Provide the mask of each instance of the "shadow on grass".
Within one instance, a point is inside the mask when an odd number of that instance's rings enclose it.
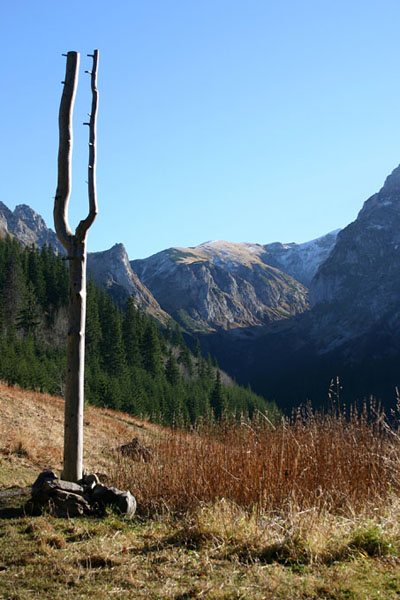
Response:
[[[25,512],[24,507],[26,502],[30,496],[30,488],[11,488],[6,490],[0,491],[0,520],[16,519],[25,516]]]
[[[18,507],[12,507],[2,508],[0,504],[0,520],[2,520],[17,519],[22,517],[25,516],[24,506]]]

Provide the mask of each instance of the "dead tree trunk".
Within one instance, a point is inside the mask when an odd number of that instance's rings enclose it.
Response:
[[[80,222],[73,234],[68,223],[68,206],[71,190],[72,120],[74,103],[78,78],[79,60],[79,53],[70,51],[67,55],[66,73],[59,113],[59,133],[58,180],[54,206],[54,222],[58,238],[66,250],[69,263],[69,300],[66,383],[65,398],[64,445],[63,478],[76,483],[82,476],[83,444],[84,373],[86,298],[86,241],[87,233],[97,214],[96,181],[96,123],[98,96],[97,81],[98,49],[92,54],[93,64],[91,74],[92,104],[89,125],[89,156],[88,179],[89,212],[87,217]]]

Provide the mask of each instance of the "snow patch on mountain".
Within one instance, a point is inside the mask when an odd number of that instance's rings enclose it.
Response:
[[[336,239],[340,229],[337,229],[323,236],[301,244],[295,243],[289,243],[283,244],[278,242],[267,244],[263,247],[268,256],[263,255],[263,259],[266,263],[276,267],[290,275],[305,285],[309,286],[320,265],[327,259],[336,242]]]

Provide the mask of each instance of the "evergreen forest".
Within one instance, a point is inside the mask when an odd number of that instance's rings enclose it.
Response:
[[[219,420],[224,414],[253,416],[256,411],[273,412],[275,407],[249,389],[237,385],[221,372],[210,356],[202,356],[198,342],[189,350],[179,326],[172,322],[163,328],[136,305],[133,296],[122,306],[89,278],[87,289],[86,349],[85,354],[85,399],[89,403],[123,411],[167,425],[187,426],[203,418]],[[25,247],[15,240],[8,237],[0,241],[0,378],[11,384],[48,393],[63,395],[64,387],[66,350],[68,290],[68,263],[49,246],[41,248]]]

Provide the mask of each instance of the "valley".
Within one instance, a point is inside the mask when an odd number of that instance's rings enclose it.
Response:
[[[264,244],[212,241],[190,248],[177,247],[164,250],[146,259],[130,260],[122,243],[117,243],[110,250],[88,254],[88,270],[96,282],[103,287],[122,305],[132,295],[136,304],[165,327],[170,320],[181,325],[187,344],[193,349],[198,339],[205,355],[208,351],[216,357],[221,367],[244,385],[248,384],[286,410],[309,399],[317,406],[326,403],[331,380],[339,378],[344,400],[360,400],[373,394],[389,406],[395,405],[400,355],[400,313],[398,309],[400,294],[400,166],[387,178],[381,190],[366,201],[356,220],[340,231],[334,231],[310,242],[300,244],[275,242]],[[25,245],[49,243],[59,249],[54,233],[31,208],[21,205],[11,212],[3,203],[0,207],[0,233],[13,236]]]

